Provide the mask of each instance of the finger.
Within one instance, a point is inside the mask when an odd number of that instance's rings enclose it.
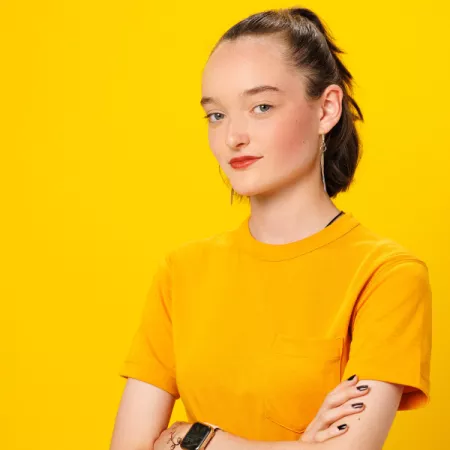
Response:
[[[332,390],[328,393],[324,402],[322,405],[325,409],[332,407],[338,406],[337,400],[339,402],[342,397],[339,396],[348,389],[348,387],[356,385],[359,379],[357,375],[355,374],[348,379],[344,380],[340,383]]]
[[[346,433],[349,427],[348,425],[344,423],[345,424],[338,424],[325,430],[317,432],[315,436],[315,442],[323,442],[332,438],[343,434]]]
[[[330,428],[330,425],[347,416],[362,412],[365,408],[364,402],[358,401],[353,398],[365,395],[368,390],[364,391],[360,391],[356,389],[357,378],[356,376],[351,380],[347,380],[343,382],[333,391],[329,394],[321,406],[316,416],[307,428],[308,435],[315,436],[318,432],[326,430]]]
[[[352,385],[357,383],[359,379],[359,378],[356,374],[354,375],[353,375],[347,379],[342,381],[340,384],[345,386],[346,385]]]
[[[356,374],[351,377],[342,381],[331,391],[329,392],[332,393],[337,392],[349,386],[354,386],[359,380],[358,376]]]
[[[350,399],[361,397],[367,395],[370,391],[370,386],[363,384],[359,386],[348,386],[340,390],[335,391],[328,394],[323,404],[325,410],[340,406],[341,405]],[[367,388],[362,390],[358,389],[363,386],[367,386]]]
[[[339,407],[326,411],[321,415],[322,425],[321,429],[327,428],[339,420],[344,418],[348,416],[360,413],[364,411],[366,406],[364,402],[352,399]]]

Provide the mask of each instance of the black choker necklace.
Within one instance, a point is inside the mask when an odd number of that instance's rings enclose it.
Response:
[[[343,214],[344,214],[344,211],[340,211],[326,226],[325,228],[329,226],[331,224],[339,217]]]

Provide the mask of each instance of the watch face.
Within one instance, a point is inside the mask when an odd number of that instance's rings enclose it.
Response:
[[[211,431],[210,427],[196,421],[192,426],[184,438],[181,444],[181,447],[187,450],[195,450],[199,449],[202,444]]]

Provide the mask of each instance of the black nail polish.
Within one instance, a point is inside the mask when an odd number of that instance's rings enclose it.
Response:
[[[350,381],[357,375],[355,374],[353,375],[346,380]]]
[[[351,405],[353,408],[358,409],[363,407],[363,403],[361,402],[357,403],[355,403]]]
[[[368,385],[360,385],[362,386],[358,386],[357,388],[359,391],[363,391],[368,389]]]
[[[336,427],[340,430],[344,430],[343,429],[347,428],[347,424],[343,424]]]

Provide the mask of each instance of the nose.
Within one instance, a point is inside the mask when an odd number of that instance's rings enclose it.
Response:
[[[248,145],[249,143],[249,135],[247,131],[242,128],[242,127],[238,129],[236,126],[230,125],[227,133],[226,140],[227,145],[233,150],[238,150]]]

